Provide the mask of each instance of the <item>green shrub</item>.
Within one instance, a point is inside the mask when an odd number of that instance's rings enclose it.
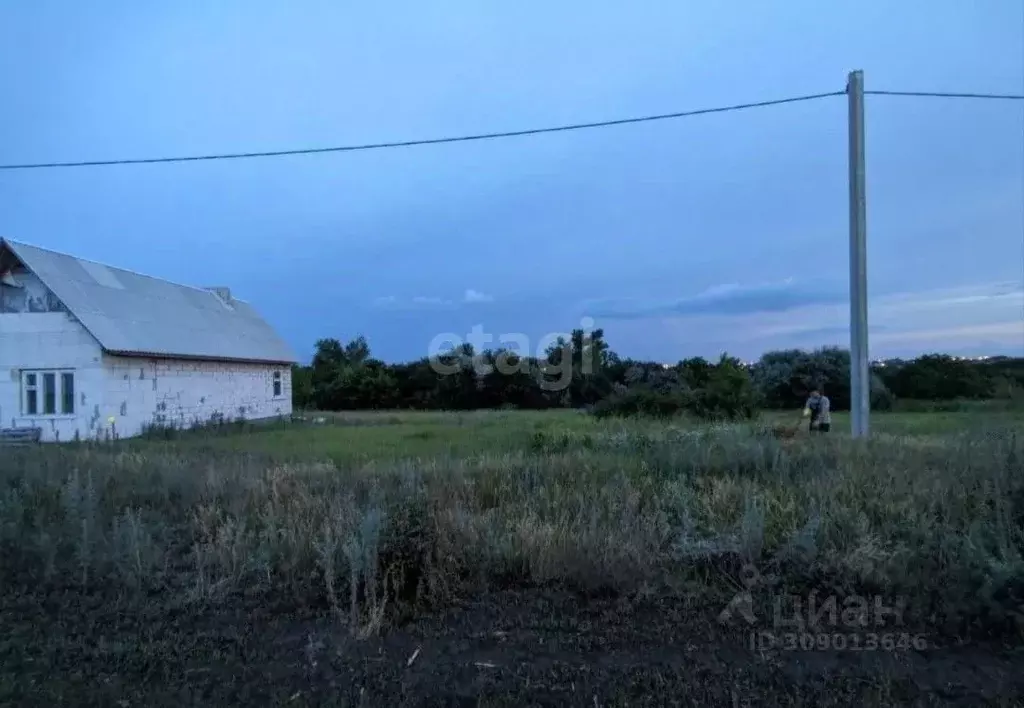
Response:
[[[719,363],[711,368],[703,386],[690,390],[687,397],[686,408],[689,413],[702,420],[749,420],[755,415],[760,398],[747,371],[740,366],[738,361],[723,356]]]
[[[699,385],[679,384],[669,388],[661,387],[654,384],[641,384],[613,394],[596,405],[592,411],[598,418],[639,416],[666,418],[685,413],[699,420],[712,421],[750,420],[756,413],[759,396],[749,376],[736,360],[723,356],[718,365],[708,365],[700,371]]]
[[[660,418],[670,418],[687,410],[687,397],[681,392],[661,392],[648,388],[634,388],[621,392],[617,392],[595,404],[592,410],[593,415],[599,418],[640,416]]]
[[[895,404],[896,398],[877,374],[872,373],[870,379],[870,406],[873,411],[891,411]]]

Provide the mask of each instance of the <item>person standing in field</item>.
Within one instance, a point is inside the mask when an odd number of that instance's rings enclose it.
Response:
[[[811,392],[805,404],[803,413],[804,417],[809,417],[809,432],[817,432],[826,433],[830,431],[831,424],[830,411],[830,402],[827,396],[823,395],[817,386]]]

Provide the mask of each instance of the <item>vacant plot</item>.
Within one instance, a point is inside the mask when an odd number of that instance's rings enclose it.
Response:
[[[21,705],[432,705],[684,705],[1007,704],[1024,693],[1024,658],[1012,650],[1024,627],[1024,448],[1019,417],[946,413],[875,416],[876,438],[867,444],[836,435],[778,440],[753,426],[692,426],[676,423],[598,421],[577,413],[463,413],[459,414],[351,414],[224,434],[189,434],[173,440],[5,451],[0,466],[0,619],[0,702]]]

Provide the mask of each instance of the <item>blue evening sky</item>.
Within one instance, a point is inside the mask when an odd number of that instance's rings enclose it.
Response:
[[[668,361],[725,351],[750,359],[771,348],[848,343],[846,97],[638,125],[502,140],[353,153],[180,164],[0,172],[0,235],[180,282],[228,287],[254,304],[305,359],[317,338],[367,336],[376,355],[391,361],[424,356],[436,340],[476,331],[538,347],[545,335],[593,322],[620,354]],[[378,3],[178,0],[174,2],[0,0],[0,163],[127,158],[342,145],[505,130],[691,109],[844,89],[848,70],[864,69],[868,89],[1024,93],[1024,4],[1019,0],[913,0],[741,2],[458,2]],[[1024,354],[1024,102],[867,97],[868,234],[873,358],[930,351]]]

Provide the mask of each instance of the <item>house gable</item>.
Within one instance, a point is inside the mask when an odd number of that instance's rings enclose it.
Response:
[[[213,420],[268,418],[291,414],[290,364],[295,357],[247,303],[234,299],[225,287],[210,290],[183,286],[48,251],[0,240],[0,383],[0,427],[36,429],[42,442],[136,436],[148,425],[187,425]]]
[[[247,302],[233,298],[225,288],[206,289],[182,285],[12,241],[0,241],[0,252],[7,253],[13,270],[15,260],[33,274],[52,296],[52,303],[59,303],[95,337],[106,352],[117,355],[288,364],[297,360],[290,348]]]
[[[0,313],[30,313],[67,312],[67,309],[57,296],[32,271],[27,268],[5,244],[0,243]]]

